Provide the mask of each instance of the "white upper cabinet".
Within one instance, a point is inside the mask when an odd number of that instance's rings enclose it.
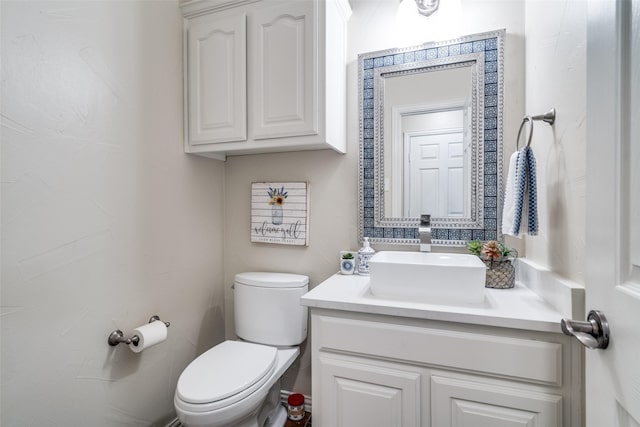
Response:
[[[228,155],[321,149],[330,148],[344,154],[346,147],[346,24],[350,11],[347,0],[328,0],[236,1],[203,0],[182,2],[185,19],[185,152],[223,159]]]
[[[188,36],[188,93],[187,100],[189,141],[192,146],[205,145],[214,143],[247,140],[246,124],[246,14],[240,14],[232,17],[222,18],[215,15],[209,15],[193,20],[190,26]]]
[[[250,106],[250,124],[252,139],[263,139],[318,134],[318,100],[317,43],[314,42],[313,23],[314,10],[319,4],[309,1],[289,3],[282,6],[265,8],[256,11],[251,15],[249,23],[249,32]]]

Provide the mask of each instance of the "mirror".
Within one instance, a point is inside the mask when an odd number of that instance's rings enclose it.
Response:
[[[472,79],[476,79],[473,61],[455,63],[452,67],[436,66],[410,70],[406,72],[386,72],[379,75],[381,103],[384,107],[384,125],[381,129],[382,135],[381,142],[384,146],[382,166],[383,186],[380,194],[384,194],[382,220],[397,217],[419,217],[422,212],[428,212],[435,218],[463,218],[471,216],[471,158],[473,153],[469,117],[473,114],[472,101],[478,97],[472,94]],[[426,99],[424,93],[430,94]]]
[[[430,43],[414,47],[359,54],[360,139],[360,228],[360,237],[369,236],[372,242],[383,243],[417,244],[417,229],[420,213],[432,214],[432,245],[464,245],[471,239],[496,240],[502,238],[498,227],[501,211],[502,177],[503,29],[444,42]]]

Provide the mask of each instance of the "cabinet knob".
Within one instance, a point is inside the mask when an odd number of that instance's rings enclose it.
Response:
[[[605,349],[608,347],[610,331],[608,323],[605,316],[601,311],[595,310],[591,310],[587,317],[587,321],[579,321],[563,318],[560,323],[563,333],[576,338],[585,346],[590,349]]]

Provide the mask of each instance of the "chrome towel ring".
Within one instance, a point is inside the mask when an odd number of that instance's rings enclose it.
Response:
[[[532,116],[528,115],[524,117],[520,126],[517,137],[517,141],[516,150],[519,151],[519,145],[520,137],[524,128],[525,123],[529,122],[529,132],[526,147],[530,146],[532,140],[534,124],[534,121],[543,121],[551,125],[555,124],[556,114],[556,109],[552,108],[551,110],[544,114]]]

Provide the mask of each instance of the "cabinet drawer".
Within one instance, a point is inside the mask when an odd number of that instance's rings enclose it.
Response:
[[[370,355],[432,366],[446,366],[450,368],[482,373],[500,377],[559,387],[562,386],[562,345],[558,343],[479,333],[472,333],[453,330],[439,329],[353,319],[331,317],[315,314],[313,318],[313,329],[314,339],[323,346],[319,350],[325,349]]]

